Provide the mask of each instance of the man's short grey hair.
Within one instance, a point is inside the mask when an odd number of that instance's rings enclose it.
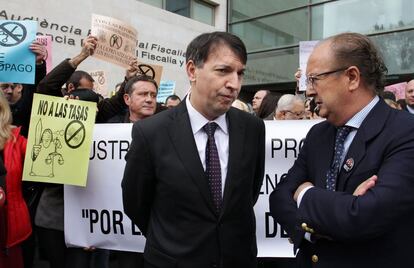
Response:
[[[304,106],[304,102],[301,97],[291,94],[285,94],[281,96],[277,104],[276,111],[277,112],[286,111],[290,111],[293,107],[294,103],[298,102],[303,104]]]

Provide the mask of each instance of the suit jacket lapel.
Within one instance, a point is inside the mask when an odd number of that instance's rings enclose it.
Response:
[[[172,115],[172,121],[169,129],[171,140],[180,159],[190,176],[199,189],[201,194],[214,214],[214,208],[210,192],[208,183],[198,152],[191,126],[184,98],[181,104],[177,107]]]
[[[239,166],[242,161],[243,151],[244,147],[245,133],[245,126],[237,117],[236,111],[231,108],[227,113],[227,118],[229,134],[229,148],[228,167],[226,176],[226,180],[224,189],[223,202],[223,206],[221,212],[222,216],[227,208],[228,203],[234,189],[234,186],[237,185],[239,176],[237,171],[241,170]]]
[[[342,166],[338,178],[338,191],[344,191],[346,187],[348,181],[353,173],[358,167],[366,153],[366,143],[373,138],[379,134],[382,130],[384,126],[387,119],[390,109],[385,102],[381,99],[374,107],[364,120],[357,132],[357,133],[352,142],[345,158],[344,159],[344,165],[347,160],[353,159],[353,165],[351,169],[347,171]]]

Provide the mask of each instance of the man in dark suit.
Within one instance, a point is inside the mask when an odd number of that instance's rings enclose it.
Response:
[[[256,255],[255,218],[253,207],[259,195],[264,173],[264,125],[262,121],[249,114],[231,107],[232,102],[236,99],[240,90],[247,57],[245,46],[238,37],[224,32],[216,32],[199,35],[189,45],[186,52],[186,70],[191,86],[189,95],[176,107],[135,123],[133,127],[131,147],[126,157],[127,162],[122,183],[124,208],[125,212],[140,229],[147,239],[144,252],[145,267],[153,267],[205,268],[210,267],[232,268],[256,267]]]
[[[414,164],[414,118],[409,114],[389,108],[377,95],[377,91],[383,89],[383,81],[386,68],[373,43],[365,36],[353,33],[344,33],[318,43],[309,59],[307,67],[307,95],[315,98],[319,115],[328,120],[314,126],[309,132],[298,158],[286,177],[278,185],[270,197],[270,209],[273,216],[287,232],[293,241],[295,249],[300,248],[296,258],[300,267],[324,267],[329,268],[354,267],[358,268],[381,267],[410,267],[412,260],[412,246],[414,242]]]

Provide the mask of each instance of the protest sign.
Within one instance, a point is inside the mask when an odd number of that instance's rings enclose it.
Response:
[[[26,154],[24,165],[23,180],[52,183],[69,184],[82,186],[86,185],[88,166],[88,159],[92,138],[92,133],[96,115],[96,103],[76,100],[66,100],[63,98],[55,97],[39,94],[34,95]]]
[[[142,74],[150,77],[156,81],[159,86],[160,84],[163,70],[163,66],[159,65],[151,64],[140,62],[138,62],[139,74]]]
[[[90,163],[87,188],[65,186],[65,239],[68,244],[74,246],[95,246],[101,248],[143,252],[145,240],[139,230],[123,212],[121,182],[125,165],[125,156],[129,148],[131,140],[130,136],[132,124],[99,124],[95,126],[94,135],[90,156]],[[277,181],[285,175],[297,157],[306,135],[311,126],[321,121],[315,120],[299,120],[293,121],[288,120],[284,121],[266,121],[266,144],[265,175],[260,195],[255,207],[257,233],[258,257],[293,257],[293,246],[289,242],[286,234],[270,215],[268,201],[270,194],[276,186]]]
[[[127,68],[129,64],[135,57],[135,52],[137,44],[137,39],[138,33],[133,27],[119,20],[112,18],[95,14],[92,14],[92,18],[91,35],[98,37],[98,44],[93,56],[100,59],[119,65],[122,67]]]
[[[36,40],[45,46],[46,50],[46,55],[44,59],[44,60],[46,64],[46,69],[47,73],[51,71],[52,69],[52,41],[51,36],[40,36],[40,35],[36,37]]]
[[[35,76],[35,55],[29,48],[30,44],[35,40],[37,28],[37,21],[24,21],[2,20],[0,22],[0,81],[3,82],[34,84]]]
[[[319,41],[303,41],[299,42],[299,67],[301,70],[301,76],[299,82],[299,91],[306,91],[306,75],[307,61],[315,46]]]
[[[175,86],[175,81],[161,81],[159,85],[159,87],[157,97],[157,102],[164,103],[167,97],[174,94]]]
[[[98,71],[93,71],[88,73],[92,76],[92,77],[94,80],[94,89],[93,87],[94,92],[101,95],[106,98],[108,97],[107,79],[106,76],[105,72],[102,70]]]
[[[407,83],[408,82],[404,82],[400,83],[389,85],[385,87],[384,91],[388,91],[393,92],[396,97],[396,100],[403,99],[405,99],[405,90]]]
[[[132,124],[97,124],[94,130],[93,141],[90,156],[90,162],[87,187],[65,186],[64,192],[65,200],[65,240],[68,245],[75,246],[94,246],[100,248],[129,251],[143,251],[145,240],[139,230],[123,212],[121,184],[125,162],[124,158],[130,145],[131,137],[131,128]]]

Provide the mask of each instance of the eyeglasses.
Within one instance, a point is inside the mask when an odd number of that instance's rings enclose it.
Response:
[[[327,76],[335,73],[344,71],[348,69],[350,67],[345,67],[331,71],[324,72],[319,74],[309,75],[307,77],[306,81],[306,85],[307,87],[314,86],[315,81],[320,80],[322,80],[321,76]]]
[[[283,112],[289,113],[298,118],[303,118],[305,114],[305,112],[294,112],[287,110],[286,110]]]

